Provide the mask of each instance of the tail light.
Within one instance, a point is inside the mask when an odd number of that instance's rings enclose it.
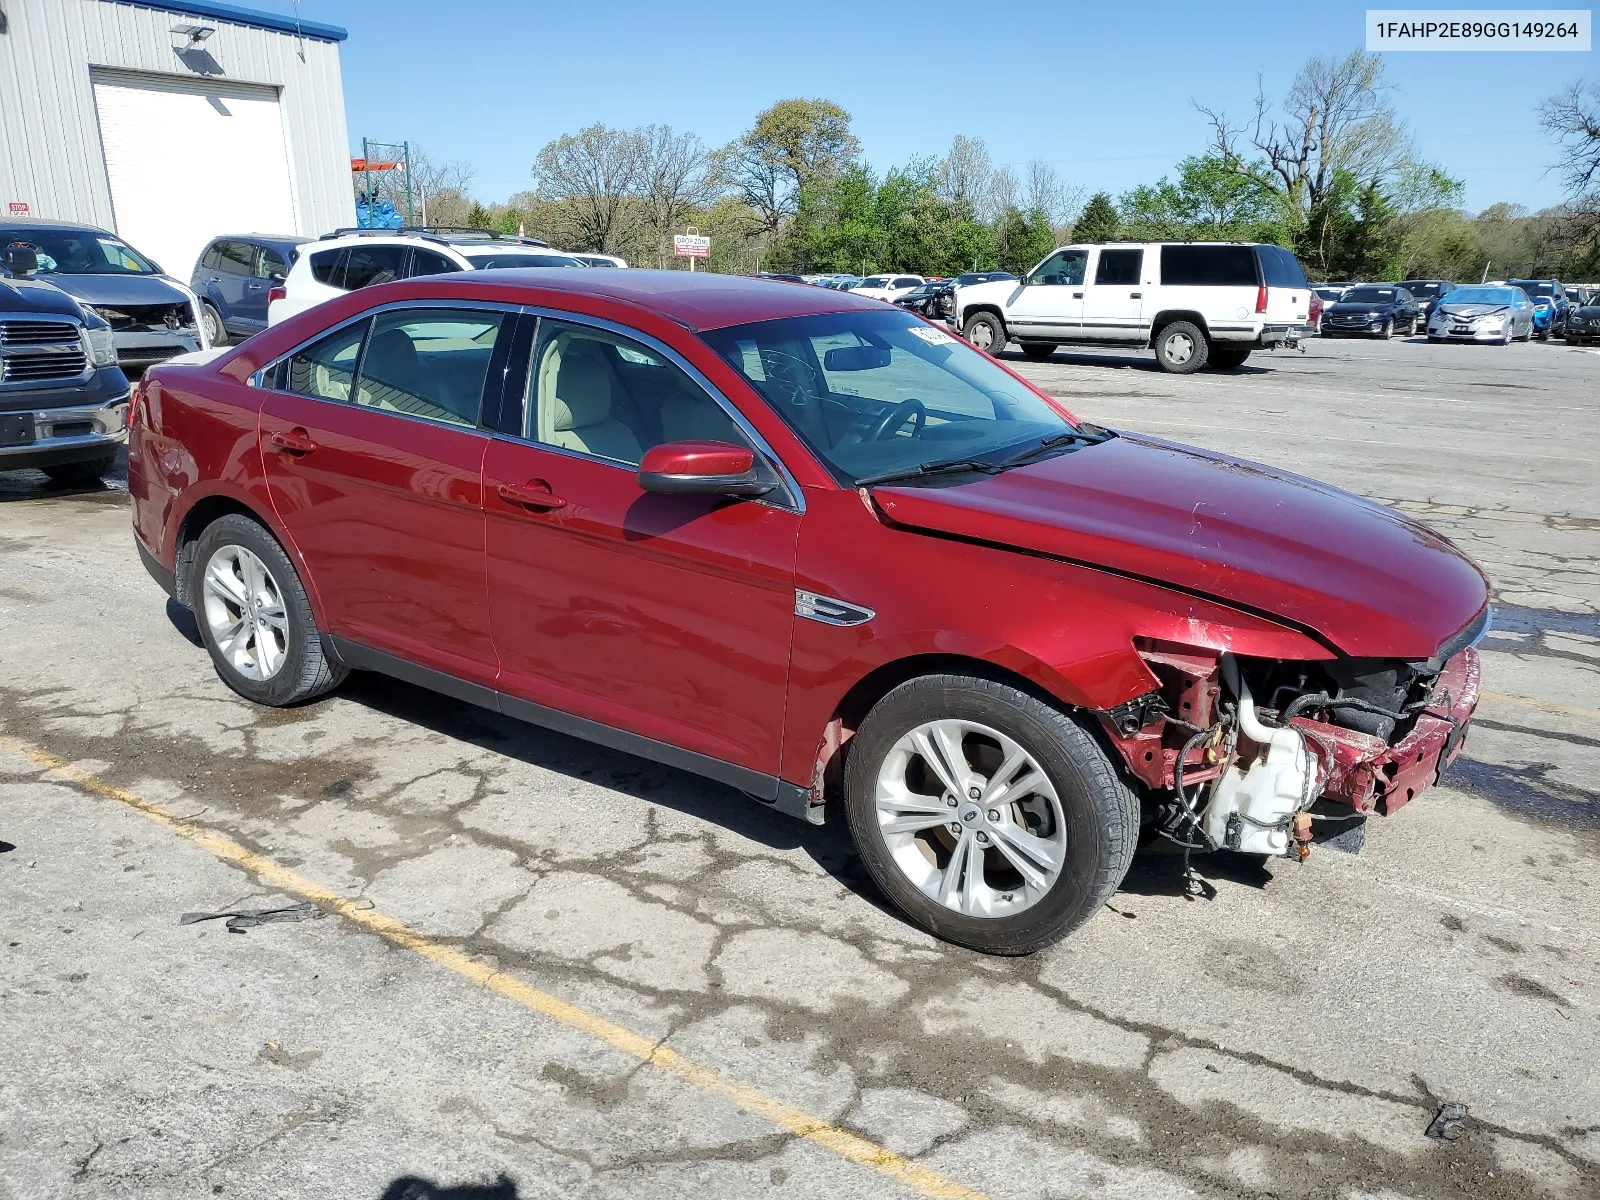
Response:
[[[286,299],[287,294],[285,286],[276,286],[269,289],[268,294],[268,305],[279,300]]]
[[[1323,303],[1321,298],[1315,291],[1309,294],[1308,323],[1314,326],[1319,324],[1323,309]]]
[[[1260,285],[1258,289],[1256,300],[1255,312],[1259,314],[1267,312],[1268,294],[1268,288],[1264,285]]]

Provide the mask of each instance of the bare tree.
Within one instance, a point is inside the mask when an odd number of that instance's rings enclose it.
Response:
[[[976,211],[987,201],[989,184],[993,171],[990,155],[982,139],[957,135],[945,157],[938,163],[935,176],[936,192],[942,199],[955,203],[967,203]]]
[[[1569,193],[1568,209],[1580,231],[1593,232],[1600,228],[1600,80],[1576,83],[1544,101],[1538,109],[1542,129],[1561,145],[1562,156],[1558,166]]]
[[[1047,162],[1035,160],[1028,164],[1024,191],[1025,207],[1028,211],[1041,213],[1054,229],[1069,226],[1082,208],[1086,195],[1086,189],[1078,185],[1068,185],[1060,177],[1054,166]]]
[[[539,153],[534,171],[541,197],[561,203],[572,225],[571,235],[577,249],[609,252],[629,235],[638,207],[629,203],[637,193],[644,173],[645,150],[643,137],[636,131],[612,130],[598,123],[551,141]]]
[[[1252,122],[1248,127],[1231,125],[1223,112],[1196,106],[1212,123],[1215,153],[1230,163],[1243,162],[1240,143],[1247,130],[1251,145],[1264,156],[1293,211],[1305,213],[1324,199],[1341,171],[1363,184],[1382,183],[1411,159],[1411,140],[1389,101],[1382,57],[1356,50],[1342,60],[1312,58],[1296,76],[1280,109],[1275,112],[1259,83]]]
[[[648,125],[636,131],[640,144],[640,191],[647,204],[650,232],[655,241],[658,265],[664,265],[666,240],[695,208],[711,203],[719,192],[720,182],[712,157],[698,136],[690,132],[679,133],[666,125]]]
[[[456,160],[445,162],[436,160],[423,148],[411,145],[406,168],[415,206],[415,219],[438,225],[464,224],[472,206],[471,185],[477,170],[466,161]],[[399,207],[403,202],[391,197]]]
[[[1008,166],[1003,166],[993,171],[988,182],[988,195],[986,201],[986,210],[995,219],[999,219],[1008,209],[1020,208],[1021,186],[1014,171]]]

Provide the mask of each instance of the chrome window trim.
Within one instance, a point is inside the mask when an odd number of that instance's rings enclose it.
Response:
[[[539,306],[524,306],[523,312],[540,320],[550,319],[600,329],[638,343],[660,354],[681,370],[717,404],[780,475],[789,504],[775,504],[770,495],[750,499],[803,514],[807,510],[804,495],[797,481],[781,458],[735,405],[701,372],[672,348],[640,330],[599,317]],[[494,432],[494,436],[586,461],[604,464],[636,475],[638,468],[599,456],[552,445],[518,434]],[[536,327],[530,348],[526,376],[523,382],[522,428],[525,432],[530,410],[530,393],[541,331]]]

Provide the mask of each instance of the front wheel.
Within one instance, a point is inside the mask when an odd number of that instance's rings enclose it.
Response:
[[[217,309],[208,301],[203,301],[201,305],[201,315],[209,341],[212,346],[225,346],[228,341],[228,336],[225,326]]]
[[[1024,342],[1020,343],[1022,351],[1027,358],[1038,361],[1048,360],[1054,353],[1057,348],[1057,343]]]
[[[228,514],[205,528],[197,544],[189,592],[201,634],[219,676],[233,690],[253,702],[278,707],[299,704],[337,686],[349,672],[326,657],[305,589],[286,555],[269,531],[246,515]]]
[[[1394,332],[1394,321],[1386,318],[1377,336],[1381,340],[1390,340]]]
[[[981,312],[969,318],[964,326],[963,333],[966,339],[976,348],[992,355],[999,353],[1006,345],[1008,338],[1003,322],[995,313]]]
[[[1165,326],[1156,337],[1154,347],[1158,364],[1162,369],[1170,373],[1187,374],[1198,370],[1206,364],[1208,357],[1208,344],[1202,331],[1193,323],[1185,321],[1176,321]]]
[[[944,939],[982,952],[1006,955],[1027,954],[1050,945],[1089,919],[1121,883],[1133,856],[1140,818],[1138,801],[1089,732],[1065,714],[1022,691],[996,681],[958,674],[916,678],[896,688],[875,705],[850,743],[845,775],[845,807],[854,842],[876,884],[911,919]]]

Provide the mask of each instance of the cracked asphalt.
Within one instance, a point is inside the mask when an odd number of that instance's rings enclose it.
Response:
[[[1182,899],[1174,857],[1144,854],[1111,904],[1067,942],[1027,960],[988,959],[932,941],[891,912],[862,872],[837,817],[819,829],[785,819],[718,785],[491,715],[396,682],[359,674],[330,699],[293,711],[254,709],[218,682],[186,616],[138,566],[124,490],[54,491],[34,472],[0,473],[0,1197],[671,1197],[956,1195],[907,1186],[337,915],[228,933],[219,922],[179,925],[182,912],[279,906],[297,900],[114,798],[129,794],[238,844],[439,946],[927,1168],[928,1177],[994,1197],[1600,1197],[1600,794],[1593,779],[1600,760],[1600,356],[1554,344],[1505,348],[1317,342],[1304,354],[1257,355],[1240,375],[1162,376],[1148,357],[1097,351],[1021,367],[1084,416],[1274,463],[1395,504],[1460,542],[1493,579],[1499,616],[1484,646],[1484,699],[1461,759],[1438,787],[1370,829],[1360,856],[1319,849],[1305,866],[1219,856],[1198,863],[1219,893],[1210,903]],[[1442,1101],[1469,1106],[1461,1140],[1431,1141],[1424,1133]]]

